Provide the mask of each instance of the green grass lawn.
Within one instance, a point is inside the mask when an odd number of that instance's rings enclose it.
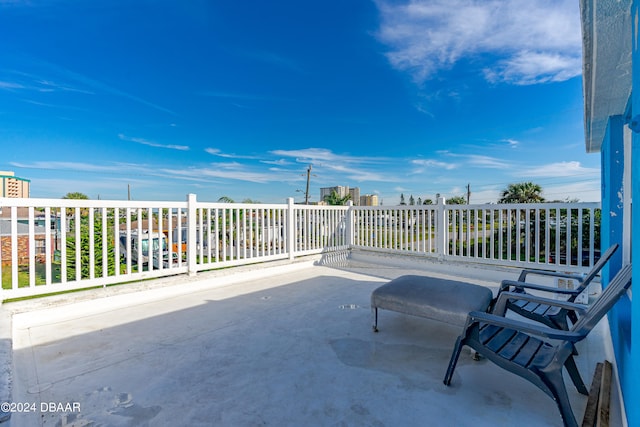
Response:
[[[29,287],[29,271],[28,266],[18,266],[18,287]],[[2,268],[2,289],[11,289],[12,271],[11,265],[4,265]],[[46,264],[36,264],[35,266],[36,286],[45,284],[46,278]],[[61,269],[61,263],[52,263],[51,266],[52,283],[60,283]],[[121,274],[126,274],[126,267],[125,263],[120,265]],[[137,272],[137,266],[133,264],[132,269],[133,273]]]
[[[29,271],[27,266],[18,266],[18,287],[29,287]],[[11,289],[12,270],[10,265],[2,266],[2,289]],[[46,264],[35,264],[35,279],[36,285],[44,285],[46,278]],[[52,263],[52,283],[60,283],[60,264],[56,263]]]

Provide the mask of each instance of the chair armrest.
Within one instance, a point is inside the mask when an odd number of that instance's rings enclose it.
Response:
[[[536,323],[525,322],[518,320],[495,315],[483,312],[474,311],[468,314],[466,330],[472,324],[481,322],[518,331],[532,334],[555,340],[564,340],[572,342],[579,342],[585,335],[575,332],[556,329]]]
[[[504,316],[508,300],[516,300],[527,301],[565,309],[575,311],[581,314],[587,311],[588,308],[581,304],[565,301],[542,297],[540,296],[515,292],[502,292],[497,298],[492,313],[500,316]]]
[[[546,285],[535,284],[526,282],[509,280],[502,280],[498,293],[503,292],[511,287],[523,289],[530,289],[553,293],[557,294],[572,295],[576,295],[582,292],[584,289],[565,289],[557,288]],[[582,283],[582,280],[579,281]]]
[[[519,282],[525,282],[528,274],[544,276],[549,276],[553,277],[573,279],[582,282],[584,278],[582,275],[574,273],[564,273],[551,271],[524,269],[521,273],[518,279]]]

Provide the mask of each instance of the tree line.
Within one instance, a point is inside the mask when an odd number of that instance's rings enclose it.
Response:
[[[541,186],[532,182],[511,183],[501,192],[501,196],[496,203],[542,203],[547,201],[542,195],[543,191]],[[327,195],[324,200],[328,205],[346,205],[351,198],[349,194],[343,197],[334,190],[331,194]],[[406,201],[404,194],[400,194],[400,205],[430,205],[435,203],[432,199],[428,198],[423,199],[419,197],[416,200],[412,194]],[[463,196],[453,196],[446,199],[447,204],[467,204],[467,199]],[[67,199],[88,199],[88,197],[81,193],[75,192],[73,193],[68,193],[62,198]],[[223,196],[218,199],[218,202],[225,203],[234,203],[233,199],[227,196]],[[245,199],[242,203],[259,203],[257,200]],[[564,200],[571,202],[577,202],[577,200]],[[440,194],[436,194],[436,199],[440,197]]]
[[[500,193],[501,195],[497,202],[501,204],[514,203],[543,203],[548,201],[542,196],[543,190],[541,186],[532,182],[523,182],[519,183],[514,183],[510,184]],[[430,205],[434,203],[432,199],[427,198],[423,200],[421,198],[415,199],[412,194],[407,202],[403,193],[400,196],[400,205]],[[463,196],[454,196],[446,199],[446,204],[467,204],[467,199]],[[561,202],[576,202],[579,200],[565,200]],[[440,197],[439,193],[436,198]]]

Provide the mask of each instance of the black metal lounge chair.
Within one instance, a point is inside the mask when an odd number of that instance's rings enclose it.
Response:
[[[450,385],[455,368],[463,346],[468,346],[497,365],[533,383],[553,399],[559,408],[565,427],[578,427],[571,407],[562,373],[563,367],[567,369],[568,374],[579,393],[588,394],[574,360],[573,351],[574,344],[584,339],[598,322],[613,306],[631,285],[631,265],[622,268],[596,301],[590,306],[583,309],[580,318],[568,331],[555,329],[533,322],[516,320],[482,312],[473,312],[469,313],[463,334],[458,337],[444,380],[444,385]],[[504,304],[504,299],[512,299],[523,298],[522,294],[504,292],[498,301],[498,305]],[[553,305],[570,307],[578,304],[560,301],[553,301]],[[534,300],[535,296],[528,294],[527,298]]]
[[[567,301],[572,302],[585,290],[613,255],[618,248],[618,244],[613,244],[599,259],[586,276],[553,272],[524,269],[521,273],[517,281],[506,280],[502,281],[501,286],[495,299],[494,304],[503,292],[510,292],[527,294],[527,290],[543,291],[548,293],[566,295]],[[577,318],[575,310],[551,305],[546,301],[533,301],[523,298],[515,300],[509,300],[506,305],[506,309],[510,310],[520,315],[558,329],[568,330],[568,320],[576,324]],[[531,283],[527,283],[527,275],[541,275],[574,280],[580,284],[576,289],[563,289]]]

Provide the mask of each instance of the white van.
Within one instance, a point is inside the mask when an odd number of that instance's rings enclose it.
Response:
[[[168,269],[169,265],[168,245],[166,236],[163,233],[153,232],[149,235],[148,231],[144,231],[139,236],[136,229],[129,234],[131,255],[130,256],[132,265],[138,264],[139,246],[140,244],[142,255],[141,263],[143,268],[148,268],[149,260],[149,251],[151,250],[153,261],[153,269],[160,269],[159,257],[162,252],[163,267]],[[128,257],[127,248],[127,232],[120,234],[120,252],[126,261]]]

